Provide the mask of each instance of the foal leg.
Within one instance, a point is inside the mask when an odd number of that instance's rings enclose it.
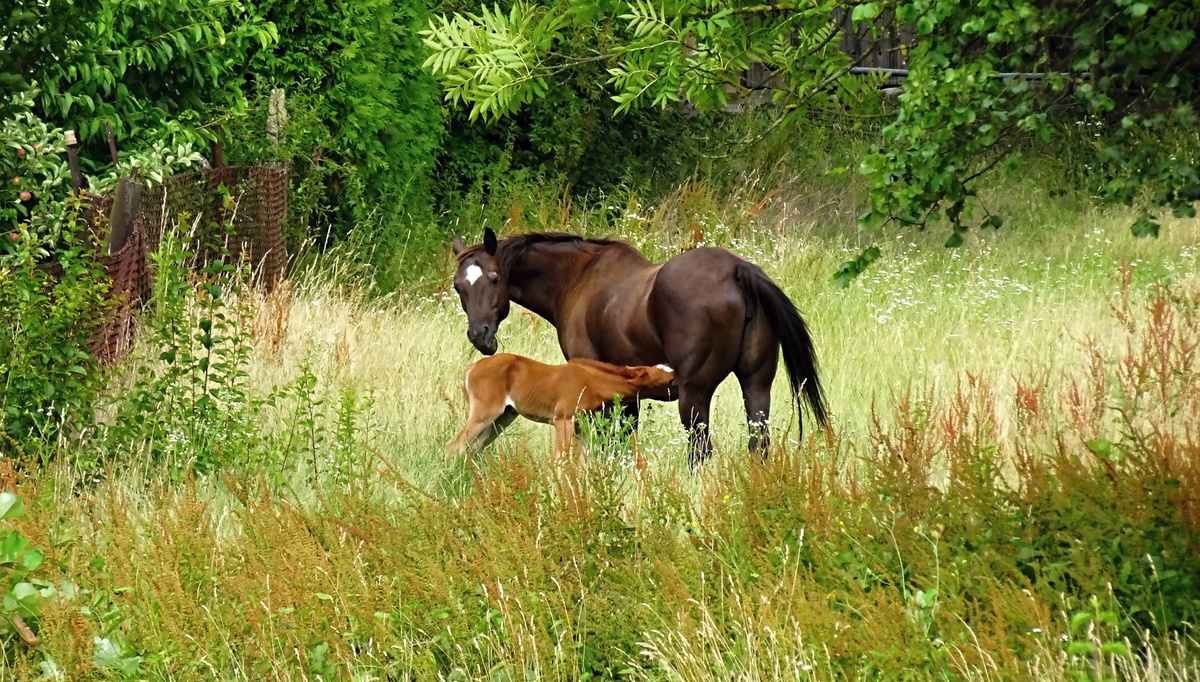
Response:
[[[489,446],[507,427],[511,425],[519,415],[514,408],[508,407],[502,414],[493,421],[490,429],[485,429],[483,433],[478,438],[475,446],[477,450],[481,450]]]
[[[517,416],[515,410],[502,408],[498,410],[485,408],[474,402],[468,421],[455,437],[446,445],[445,453],[450,456],[468,448],[474,451],[482,450],[496,438]]]
[[[576,443],[575,434],[577,423],[573,416],[564,416],[562,417],[555,417],[554,422],[555,431],[554,450],[554,456],[556,461],[564,461],[573,450]]]

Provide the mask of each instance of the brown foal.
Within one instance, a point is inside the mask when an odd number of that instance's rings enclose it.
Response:
[[[575,414],[595,411],[610,406],[617,397],[635,401],[641,392],[669,390],[674,381],[674,371],[664,365],[653,367],[640,366],[636,367],[620,366],[589,360],[575,360],[559,365],[549,365],[514,354],[497,354],[476,362],[466,371],[463,386],[470,405],[468,422],[446,447],[446,454],[457,453],[468,447],[478,450],[484,448],[519,415],[541,423],[553,424],[555,428],[555,455],[562,455],[574,448]]]

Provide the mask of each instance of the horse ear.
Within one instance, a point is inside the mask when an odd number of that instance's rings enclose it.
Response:
[[[460,236],[454,236],[452,243],[452,248],[454,255],[458,255],[466,249],[465,245],[462,240]]]
[[[490,228],[485,228],[484,239],[484,248],[487,254],[493,256],[496,254],[498,245],[495,232]]]

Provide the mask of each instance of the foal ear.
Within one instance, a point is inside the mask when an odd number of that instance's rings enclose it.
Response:
[[[634,367],[626,367],[628,379],[636,384],[643,384],[648,383],[651,379],[650,374],[647,368],[642,366],[638,366]]]
[[[463,252],[466,248],[460,236],[455,236],[452,242],[452,246],[453,254],[457,256],[458,255]]]
[[[498,247],[497,238],[495,232],[489,227],[485,229],[483,245],[486,253],[493,256],[495,255]]]

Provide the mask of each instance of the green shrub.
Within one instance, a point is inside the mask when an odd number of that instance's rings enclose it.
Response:
[[[4,320],[0,335],[0,409],[3,433],[28,446],[54,443],[60,436],[73,434],[92,423],[95,404],[105,381],[88,347],[98,331],[109,303],[106,297],[109,285],[103,266],[95,259],[99,251],[80,219],[81,201],[69,199],[62,220],[61,247],[53,251],[45,262],[36,258],[41,249],[33,239],[24,239],[28,232],[18,233],[7,263],[0,263],[0,307]]]
[[[426,4],[417,0],[257,0],[256,9],[278,29],[279,42],[255,52],[242,71],[247,83],[258,95],[250,116],[237,124],[228,144],[233,159],[279,158],[288,162],[293,171],[293,243],[312,238],[321,246],[349,237],[352,230],[366,231],[364,257],[375,265],[382,287],[393,286],[401,274],[392,270],[391,256],[402,247],[408,229],[428,222],[432,214],[430,203],[423,198],[429,190],[432,162],[443,135],[443,115],[436,84],[420,67],[424,49],[416,32],[425,22]],[[282,145],[271,145],[262,134],[266,123],[268,94],[273,87],[287,90],[289,123]]]
[[[271,44],[275,37],[274,27],[264,21],[253,3],[240,0],[214,3],[207,0],[172,0],[165,2],[128,2],[124,0],[85,0],[81,2],[54,1],[7,13],[0,22],[0,42],[21,47],[0,52],[0,77],[10,77],[16,92],[37,87],[37,113],[47,121],[79,132],[84,163],[106,166],[108,157],[103,123],[109,120],[127,152],[160,139],[203,140],[213,137],[212,125],[221,117],[235,115],[246,105],[241,74],[253,47]]]
[[[32,93],[20,93],[9,100],[17,110],[0,122],[0,233],[5,237],[0,242],[0,264],[10,263],[22,248],[40,259],[47,258],[58,244],[62,229],[63,201],[71,188],[68,165],[61,157],[65,150],[62,132],[50,126],[32,114]]]
[[[227,465],[243,465],[257,440],[251,420],[252,405],[245,379],[250,346],[242,297],[246,269],[217,258],[205,264],[194,255],[200,251],[229,255],[220,247],[204,246],[203,236],[190,239],[184,225],[165,232],[159,250],[150,255],[153,287],[144,318],[142,356],[135,363],[138,375],[131,388],[116,399],[117,420],[107,431],[107,451],[121,458],[144,451],[154,463],[164,465],[175,480],[191,472],[206,474]],[[220,245],[221,233],[212,226],[197,232]],[[233,211],[233,197],[223,195],[226,211]],[[198,272],[193,276],[191,267],[199,262]]]

